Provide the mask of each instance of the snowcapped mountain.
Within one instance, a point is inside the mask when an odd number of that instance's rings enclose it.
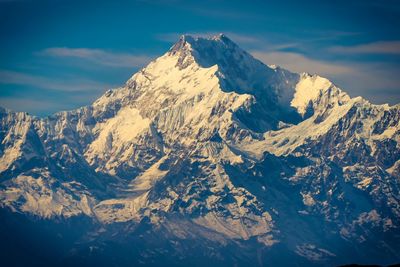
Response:
[[[400,125],[400,106],[375,105],[360,97],[352,98],[330,81],[317,75],[293,73],[279,67],[264,65],[222,34],[208,39],[185,35],[166,53],[132,76],[123,87],[109,90],[91,105],[73,111],[61,112],[42,119],[4,109],[0,109],[0,203],[4,217],[3,228],[25,233],[20,242],[26,242],[30,227],[51,227],[61,247],[53,260],[59,264],[106,265],[129,266],[137,264],[158,266],[166,264],[177,265],[212,263],[216,265],[304,265],[329,266],[354,262],[388,264],[400,261]],[[37,252],[37,264],[46,256]],[[16,255],[12,248],[6,248],[8,255]]]

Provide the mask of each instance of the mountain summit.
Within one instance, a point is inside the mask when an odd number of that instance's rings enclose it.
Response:
[[[232,266],[294,265],[329,266],[356,262],[388,264],[400,261],[400,191],[399,106],[374,105],[360,97],[352,98],[328,80],[317,75],[293,73],[279,67],[269,67],[243,50],[222,33],[209,39],[184,35],[168,51],[132,76],[123,87],[109,90],[91,105],[76,110],[58,113],[43,119],[2,109],[0,113],[0,203],[3,215],[3,229],[11,229],[18,233],[27,233],[28,229],[47,229],[44,237],[37,237],[30,232],[3,250],[3,258],[10,260],[17,247],[27,242],[42,248],[31,255],[30,261],[41,265],[44,251],[50,248],[55,251],[48,260],[52,264],[109,265],[128,266],[140,264],[156,266],[168,265],[210,264]],[[1,237],[8,238],[10,231],[4,230]],[[22,259],[17,259],[17,265],[28,264]],[[56,240],[59,247],[49,246]]]

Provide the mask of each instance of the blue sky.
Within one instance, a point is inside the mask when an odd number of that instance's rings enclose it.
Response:
[[[42,117],[58,111],[71,109],[89,104],[98,97],[108,88],[120,86],[134,73],[153,59],[166,52],[181,34],[210,35],[223,32],[242,47],[267,64],[278,64],[292,71],[317,73],[329,78],[352,96],[362,96],[374,103],[400,103],[400,1],[352,1],[239,1],[235,0],[225,1],[185,1],[173,0],[101,1],[25,0],[0,0],[0,105],[18,111],[25,111]]]

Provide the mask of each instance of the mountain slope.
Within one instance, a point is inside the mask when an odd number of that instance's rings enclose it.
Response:
[[[165,259],[175,265],[192,263],[189,258],[194,257],[200,262],[212,260],[219,264],[293,264],[278,255],[286,255],[299,264],[328,265],[362,261],[386,264],[400,260],[398,243],[400,239],[399,106],[374,105],[360,97],[352,98],[328,80],[316,75],[290,73],[282,68],[265,66],[222,34],[206,39],[184,35],[169,51],[132,76],[123,87],[110,90],[91,105],[73,111],[63,112],[41,119],[25,114],[2,110],[0,116],[1,127],[0,168],[1,179],[0,204],[6,209],[55,221],[84,217],[90,219],[93,224],[86,234],[78,238],[84,248],[69,256],[73,261],[82,257],[95,259],[99,255],[106,255],[122,244],[127,248],[144,252],[136,257],[130,256],[122,265],[138,262],[157,265],[157,259]],[[86,254],[85,246],[97,252]],[[140,239],[143,247],[133,247]]]

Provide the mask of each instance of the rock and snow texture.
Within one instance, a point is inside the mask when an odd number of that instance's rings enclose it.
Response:
[[[399,135],[400,106],[374,105],[360,97],[352,98],[328,80],[317,75],[292,73],[279,67],[269,67],[260,62],[223,35],[206,38],[197,38],[185,35],[166,53],[132,76],[123,87],[109,90],[91,105],[77,110],[57,113],[44,119],[0,109],[0,205],[11,210],[47,218],[86,216],[103,225],[122,223],[138,224],[146,219],[156,228],[167,227],[171,235],[184,239],[193,237],[186,228],[197,229],[197,240],[254,240],[261,246],[270,248],[282,244],[298,256],[313,261],[322,262],[344,254],[336,240],[350,244],[373,243],[392,258],[397,258],[395,241],[400,241],[400,163]],[[315,225],[320,225],[324,234],[316,234]],[[379,238],[390,233],[395,237],[390,240]]]

